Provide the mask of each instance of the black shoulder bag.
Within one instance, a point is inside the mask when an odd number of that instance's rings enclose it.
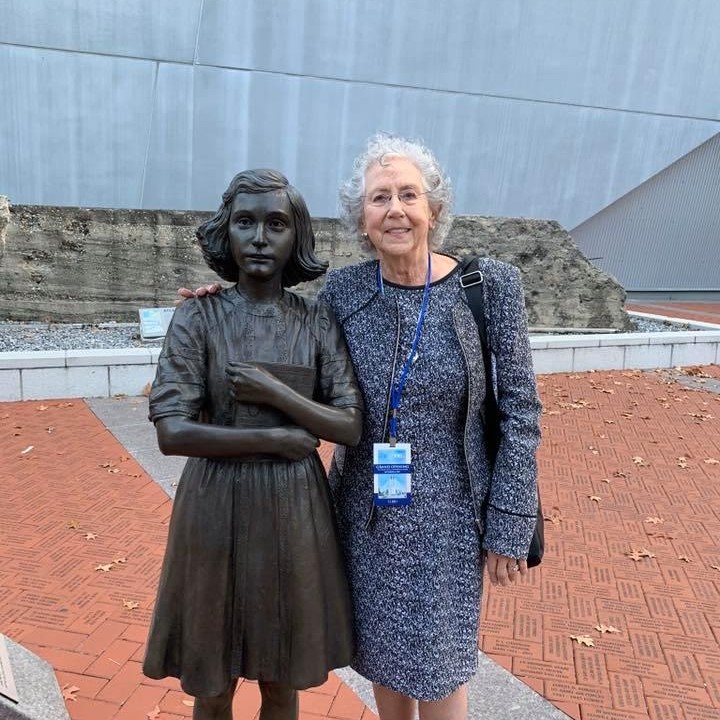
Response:
[[[477,325],[481,343],[485,372],[486,385],[485,408],[485,429],[487,446],[492,460],[496,457],[500,440],[499,410],[493,384],[491,352],[487,337],[486,323],[484,311],[483,276],[479,269],[477,257],[462,261],[460,282],[466,293],[469,305]],[[528,567],[535,567],[541,563],[544,552],[544,520],[540,498],[538,493],[537,520],[527,559]]]

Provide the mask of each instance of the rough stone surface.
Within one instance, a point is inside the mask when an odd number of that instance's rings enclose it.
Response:
[[[178,286],[193,286],[218,279],[204,264],[194,236],[195,228],[211,214],[203,212],[94,209],[11,205],[5,235],[5,252],[0,257],[0,319],[53,322],[88,322],[110,320],[137,320],[137,308],[173,304]],[[553,327],[601,327],[625,330],[631,325],[623,307],[625,292],[614,280],[590,264],[558,222],[512,218],[457,217],[445,247],[450,253],[488,255],[516,264],[523,274],[530,325]],[[366,258],[357,244],[344,241],[337,219],[315,219],[318,255],[336,268]],[[319,280],[296,288],[303,294],[313,295],[323,282]],[[2,205],[0,200],[0,238],[3,226]]]
[[[19,697],[19,703],[12,702],[0,695],[0,719],[5,720],[69,720],[69,716],[52,667],[45,661],[3,635],[8,651],[12,671]]]
[[[5,244],[6,228],[10,221],[10,213],[8,197],[0,195],[0,263],[2,263],[3,253],[4,255]]]

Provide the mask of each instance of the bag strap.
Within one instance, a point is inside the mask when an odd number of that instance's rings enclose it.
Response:
[[[485,373],[486,392],[485,397],[486,432],[490,434],[489,440],[495,454],[499,444],[499,411],[493,383],[491,349],[488,342],[486,321],[484,309],[484,291],[483,287],[484,279],[483,275],[479,268],[479,261],[477,257],[464,259],[461,265],[460,282],[465,291],[468,302],[477,326],[481,344]]]

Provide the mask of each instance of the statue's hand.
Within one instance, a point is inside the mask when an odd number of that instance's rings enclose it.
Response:
[[[300,460],[311,454],[320,444],[319,439],[302,428],[295,426],[279,428],[275,429],[278,436],[277,444],[270,449],[273,453],[290,460]]]
[[[276,406],[279,392],[283,385],[275,376],[263,369],[251,363],[235,362],[229,362],[226,366],[226,373],[230,383],[232,395],[237,402],[272,405]]]
[[[176,306],[180,304],[186,299],[197,297],[202,297],[208,294],[215,294],[223,289],[221,283],[214,283],[198,287],[194,291],[187,288],[178,288],[177,293],[180,297],[175,302]]]

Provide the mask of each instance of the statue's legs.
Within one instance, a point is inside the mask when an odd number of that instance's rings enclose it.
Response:
[[[259,681],[259,685],[262,701],[259,720],[297,720],[299,711],[298,706],[298,691],[284,685],[272,682]]]
[[[194,703],[193,720],[232,720],[232,703],[233,697],[237,684],[237,680],[233,680],[227,690],[220,695],[212,697],[196,697]]]

